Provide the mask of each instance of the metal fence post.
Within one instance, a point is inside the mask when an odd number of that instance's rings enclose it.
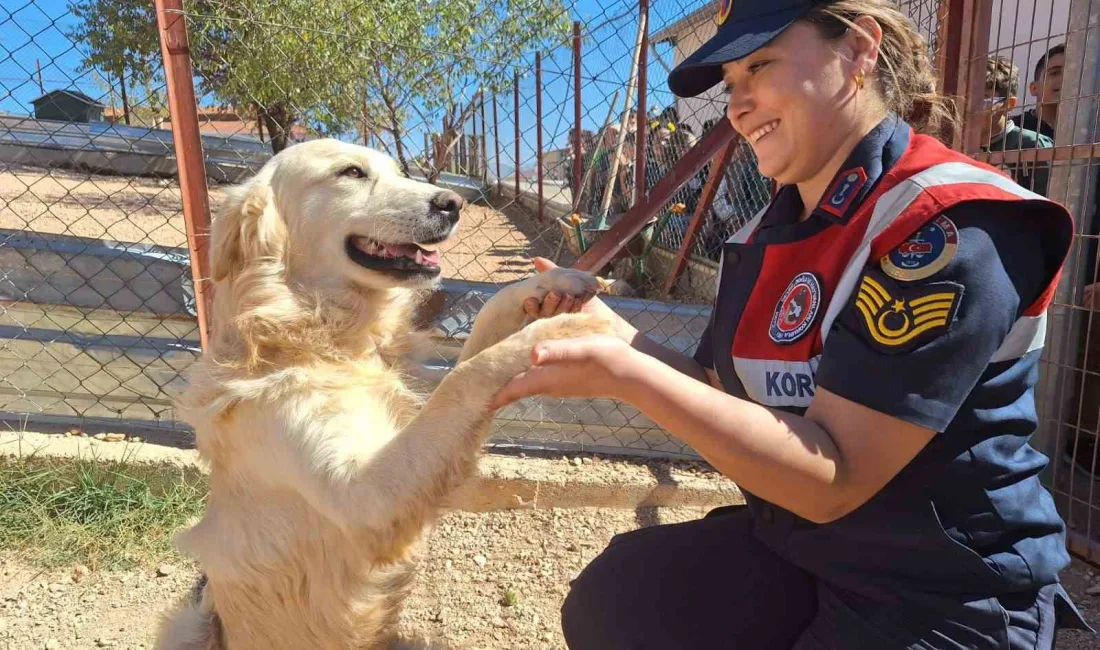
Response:
[[[492,97],[493,130],[494,136],[495,164],[496,179],[498,184],[502,182],[500,161],[501,159],[501,153],[499,137],[499,126],[496,93]]]
[[[171,116],[171,127],[176,155],[186,233],[190,256],[190,265],[194,289],[201,346],[204,351],[209,349],[209,321],[212,305],[208,252],[210,219],[203,148],[199,131],[196,100],[186,24],[182,11],[182,0],[154,0]]]
[[[688,225],[672,268],[667,278],[663,289],[666,296],[671,292],[687,264],[698,233],[710,211],[711,206],[721,184],[722,179],[736,149],[739,141],[735,138],[731,140],[711,162],[711,167],[709,175],[691,220]]]
[[[542,97],[541,52],[535,52],[535,80],[536,102],[536,130],[537,152],[536,156],[538,193],[538,222],[541,226],[544,222],[544,213],[545,209],[544,198],[543,142]]]
[[[962,126],[953,142],[954,148],[970,155],[979,151],[981,143],[980,129],[970,127],[981,114],[984,95],[986,59],[988,55],[989,27],[992,15],[992,0],[958,0],[962,3],[959,8],[958,54],[958,73],[956,91],[963,94]],[[954,31],[949,25],[949,30]]]
[[[514,74],[514,112],[515,134],[514,141],[514,161],[515,165],[514,169],[515,183],[515,200],[519,202],[520,192],[520,140],[521,136],[520,129],[520,116],[519,111],[520,107],[519,92],[519,75],[517,69]]]
[[[473,109],[474,104],[471,104],[470,119],[472,133],[470,144],[470,150],[468,154],[469,164],[469,168],[467,175],[473,178],[479,176],[480,164],[478,159],[480,148],[478,142],[478,136],[479,132],[477,111]],[[472,101],[477,102],[476,95]]]
[[[635,155],[636,159],[635,170],[635,206],[643,203],[647,194],[646,167],[646,146],[648,122],[647,113],[647,82],[648,38],[649,27],[648,18],[648,0],[639,0],[640,21],[643,25],[641,47],[639,51],[638,74],[637,134]]]
[[[488,175],[487,152],[487,134],[488,130],[487,126],[485,109],[484,92],[480,90],[479,97],[479,106],[482,129],[482,133],[480,141],[480,147],[479,176],[484,183]]]
[[[656,183],[650,195],[650,201],[636,204],[624,213],[617,222],[577,259],[572,268],[595,273],[614,258],[645,225],[674,194],[681,187],[724,147],[737,137],[729,121],[722,118],[705,134],[702,139],[680,158],[669,172]]]
[[[581,77],[581,25],[579,21],[574,21],[573,28],[574,89],[574,153],[573,176],[573,192],[578,194],[581,190],[584,161],[582,147],[582,100]],[[573,196],[571,202],[577,206],[578,196]]]

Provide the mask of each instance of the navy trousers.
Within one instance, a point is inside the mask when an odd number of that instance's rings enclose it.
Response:
[[[934,614],[913,608],[888,607],[832,587],[777,555],[753,535],[751,515],[746,507],[719,508],[698,521],[644,528],[620,535],[576,577],[562,608],[562,628],[570,650],[676,650],[680,649],[767,650],[839,650],[873,648],[877,650],[1025,650],[1050,650],[1054,644],[1056,603],[1061,587],[1054,584],[1037,592],[955,605]]]

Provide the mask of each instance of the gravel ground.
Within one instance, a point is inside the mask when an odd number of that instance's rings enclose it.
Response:
[[[704,513],[696,509],[624,510],[586,509],[493,512],[486,514],[451,513],[443,518],[431,540],[417,589],[407,605],[405,623],[409,631],[458,649],[564,648],[558,610],[571,578],[602,549],[613,534],[646,525],[695,519]],[[194,568],[184,565],[125,571],[93,571],[85,575],[71,569],[42,572],[11,558],[0,556],[0,647],[6,650],[109,648],[130,649],[151,648],[156,617],[190,587],[197,576]],[[1065,573],[1065,582],[1092,625],[1100,625],[1100,577],[1080,563]],[[1067,632],[1059,639],[1058,650],[1084,650],[1098,647],[1098,638]]]
[[[63,169],[46,169],[22,165],[6,165],[0,173],[0,228],[177,247],[186,247],[186,234],[178,185],[174,180],[87,174]],[[514,204],[497,208],[471,203],[463,210],[459,237],[443,251],[444,277],[475,281],[509,282],[534,272],[529,260],[534,254],[553,258],[561,235],[554,222],[540,227],[531,215]],[[212,186],[209,198],[212,212],[216,210],[223,196],[222,188]],[[565,250],[558,260],[564,265],[572,262]]]

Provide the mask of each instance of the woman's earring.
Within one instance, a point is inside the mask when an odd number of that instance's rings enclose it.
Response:
[[[863,69],[859,69],[855,75],[855,81],[857,90],[862,90],[864,86],[865,75]]]

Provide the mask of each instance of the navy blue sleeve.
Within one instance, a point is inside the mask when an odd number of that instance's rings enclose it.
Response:
[[[975,204],[960,206],[944,213],[958,228],[958,247],[947,265],[929,277],[908,281],[886,275],[878,259],[868,263],[858,284],[827,336],[816,378],[817,386],[874,410],[942,433],[983,374],[1017,318],[1038,298],[1052,274],[1051,260],[1058,258],[1042,218],[1029,218],[1013,205],[1011,214],[997,213],[1005,208]]]

